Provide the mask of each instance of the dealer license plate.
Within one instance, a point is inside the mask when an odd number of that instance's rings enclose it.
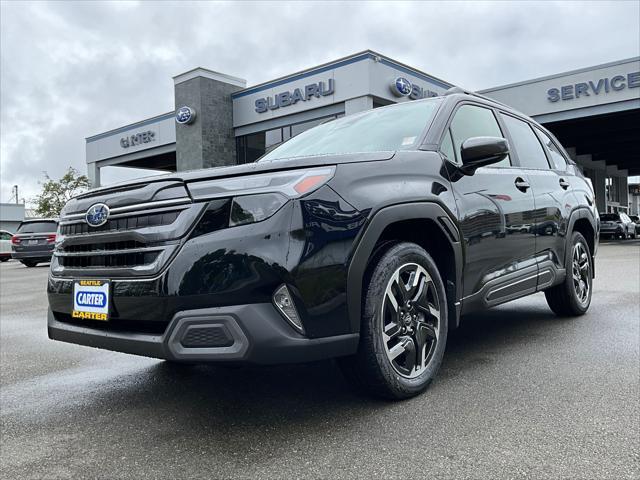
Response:
[[[37,245],[39,243],[37,239],[33,239],[28,241],[28,245]]]
[[[73,306],[72,317],[79,319],[108,321],[109,311],[109,282],[102,280],[82,280],[74,282]]]

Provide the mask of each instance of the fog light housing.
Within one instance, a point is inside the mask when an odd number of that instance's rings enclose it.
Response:
[[[283,284],[277,289],[273,295],[273,302],[276,307],[284,317],[295,329],[301,333],[304,333],[304,329],[301,322],[292,297],[287,287]]]

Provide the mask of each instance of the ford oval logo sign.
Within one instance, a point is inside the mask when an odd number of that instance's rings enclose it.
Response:
[[[103,225],[107,222],[109,215],[109,207],[105,204],[99,203],[90,207],[87,211],[85,216],[86,222],[89,226],[94,227],[98,227]]]
[[[398,77],[392,82],[391,89],[393,94],[399,97],[408,96],[412,93],[412,83],[407,79],[403,77]]]
[[[196,111],[192,108],[187,106],[183,106],[176,111],[176,122],[179,124],[188,124],[192,123],[195,119],[196,115]]]

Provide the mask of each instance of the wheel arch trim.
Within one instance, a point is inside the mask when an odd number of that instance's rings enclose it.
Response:
[[[456,317],[448,319],[450,326],[454,328],[458,325],[462,287],[463,251],[459,239],[462,237],[455,226],[457,223],[442,206],[434,202],[417,202],[392,205],[378,210],[369,221],[363,231],[350,259],[347,276],[347,296],[348,316],[352,332],[360,332],[362,306],[363,280],[371,257],[378,241],[387,227],[400,222],[414,220],[429,220],[440,229],[454,252],[455,274],[455,299],[446,299],[456,306]],[[452,227],[457,230],[451,232]]]
[[[571,236],[575,230],[575,225],[578,220],[586,219],[593,230],[593,251],[591,252],[591,258],[594,259],[598,248],[598,239],[599,237],[598,224],[590,208],[584,206],[580,206],[574,210],[569,217],[569,224],[567,230],[565,253],[565,257],[563,260],[563,265],[565,265],[566,257],[571,250]],[[592,267],[593,276],[595,277],[595,264]]]

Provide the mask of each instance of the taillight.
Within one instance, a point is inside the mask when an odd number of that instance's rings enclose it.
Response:
[[[11,239],[11,243],[14,245],[16,245],[20,244],[21,240],[16,236],[12,236]]]
[[[54,243],[56,240],[56,234],[51,234],[47,235],[47,243]]]

